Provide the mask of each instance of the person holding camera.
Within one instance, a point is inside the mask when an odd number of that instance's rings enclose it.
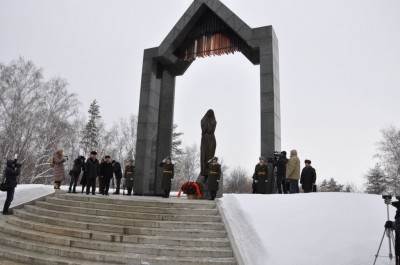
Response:
[[[171,159],[171,157],[167,157],[158,165],[163,168],[162,187],[163,191],[164,189],[164,195],[161,197],[165,198],[169,198],[171,188],[172,180],[174,177],[174,164],[172,164]]]
[[[68,159],[68,157],[63,155],[63,151],[65,151],[61,148],[58,148],[55,152],[53,156],[53,167],[54,185],[54,189],[60,189],[61,183],[65,178],[64,164]]]
[[[84,167],[85,163],[85,158],[84,156],[80,156],[74,160],[73,168],[72,169],[69,173],[70,177],[71,177],[69,189],[68,193],[71,193],[71,189],[72,189],[72,193],[76,193],[76,188],[79,177],[81,172]],[[73,190],[72,188],[73,185]]]
[[[300,177],[300,160],[297,155],[297,150],[291,150],[290,154],[290,158],[287,164],[286,171],[286,179],[290,181],[290,193],[299,193],[299,184],[298,184]]]
[[[8,187],[7,192],[7,196],[4,204],[3,211],[3,215],[10,215],[14,213],[9,208],[13,200],[15,191],[15,187],[17,186],[17,177],[18,177],[20,173],[21,166],[22,165],[17,163],[17,159],[13,160],[8,160],[6,166],[4,173],[4,178],[5,178],[4,182]]]
[[[268,189],[268,164],[265,163],[265,159],[264,156],[260,156],[262,157],[259,157],[259,162],[255,167],[255,171],[253,175],[253,180],[254,184],[255,184],[253,193],[260,194],[266,194]]]
[[[304,193],[308,193],[312,192],[313,186],[315,185],[316,181],[316,171],[311,165],[311,161],[307,159],[305,161],[305,166],[302,171],[301,175],[300,182],[304,191]]]

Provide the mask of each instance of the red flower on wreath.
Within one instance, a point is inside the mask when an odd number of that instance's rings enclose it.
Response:
[[[184,183],[183,183],[180,189],[178,194],[178,198],[180,198],[181,191],[182,193],[189,195],[197,195],[198,200],[199,199],[202,197],[201,190],[202,185],[200,183],[196,182],[186,182]]]

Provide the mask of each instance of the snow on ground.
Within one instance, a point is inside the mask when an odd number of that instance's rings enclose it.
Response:
[[[257,265],[356,265],[373,264],[374,259],[384,230],[384,225],[387,219],[386,206],[381,196],[376,195],[341,193],[313,193],[309,194],[275,195],[235,195],[225,194],[222,200],[222,206],[232,228],[233,234],[246,264]],[[388,240],[386,236],[380,255],[388,256]],[[377,265],[395,264],[386,257],[378,258]],[[395,208],[390,206],[390,219],[394,220]]]
[[[33,200],[52,193],[54,192],[54,189],[52,185],[30,184],[25,184],[21,185],[18,185],[15,190],[14,199],[11,205],[11,207]],[[0,190],[0,203],[1,211],[2,211],[5,199],[6,199],[6,192],[1,192]]]
[[[343,193],[313,193],[309,194],[279,195],[237,195],[225,194],[220,201],[246,265],[359,265],[372,264],[382,236],[386,219],[386,206],[381,196],[375,195]],[[50,194],[54,191],[52,186],[35,185],[18,185],[12,205],[13,206]],[[379,257],[376,265],[396,264],[385,257]],[[388,256],[388,244],[386,236],[380,254],[384,256]],[[4,204],[6,193],[0,191],[0,206]],[[390,206],[390,219],[394,220],[395,208]],[[63,191],[69,188],[63,185]]]

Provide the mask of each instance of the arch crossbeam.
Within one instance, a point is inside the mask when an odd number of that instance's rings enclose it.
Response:
[[[134,190],[136,195],[162,195],[161,184],[162,173],[157,163],[165,157],[171,154],[175,90],[175,77],[184,74],[196,57],[200,57],[240,51],[255,65],[260,65],[261,139],[261,154],[269,156],[276,150],[280,150],[281,143],[280,112],[279,64],[278,49],[278,41],[272,26],[256,28],[251,28],[223,4],[217,0],[195,0],[160,45],[159,47],[144,50],[142,72],[138,124],[136,158],[136,173],[134,181]]]

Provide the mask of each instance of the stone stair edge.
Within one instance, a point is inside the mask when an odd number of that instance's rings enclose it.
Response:
[[[187,241],[196,242],[203,243],[201,242],[220,243],[225,243],[228,241],[226,237],[216,238],[184,238],[168,236],[146,235],[125,234],[109,233],[97,231],[93,232],[91,230],[75,229],[73,228],[65,229],[65,227],[54,225],[50,225],[34,221],[22,220],[18,218],[8,217],[6,221],[7,223],[12,225],[17,226],[17,223],[25,223],[25,226],[21,226],[27,230],[26,226],[33,226],[47,228],[62,230],[79,233],[96,234],[99,236],[93,237],[91,238],[101,238],[99,235],[112,238],[113,237],[136,238],[141,239],[156,239],[160,240],[183,241]],[[56,234],[56,235],[69,237],[83,239],[87,239],[82,237],[72,236],[60,234]],[[34,231],[47,233],[41,230],[33,228],[34,229],[29,229]],[[114,241],[102,240],[97,241],[113,242]],[[122,241],[121,244],[122,244],[126,241]],[[147,245],[152,245],[150,244],[144,244]]]
[[[27,211],[24,209],[15,210],[15,215],[22,219],[26,220],[28,219],[20,216],[21,215],[26,215],[32,218],[42,218],[48,220],[52,220],[58,222],[76,224],[86,225],[93,226],[103,226],[122,230],[129,229],[151,230],[162,231],[160,232],[167,231],[171,231],[177,233],[192,233],[190,232],[197,233],[222,233],[226,235],[226,231],[222,230],[208,230],[204,229],[186,228],[173,228],[149,227],[143,227],[127,225],[118,225],[103,223],[89,224],[86,222],[74,220],[64,219],[59,218],[50,216],[39,216]],[[96,231],[103,232],[100,230],[86,228],[90,231]],[[52,225],[60,227],[65,227],[61,225],[51,224]],[[49,223],[38,221],[34,221],[40,223],[49,224]],[[68,226],[66,227],[73,228],[72,226]],[[123,234],[126,235],[132,235],[130,234]],[[110,234],[111,232],[106,231]]]
[[[207,222],[197,223],[193,224],[192,222],[176,221],[170,221],[152,220],[154,221],[141,219],[125,218],[115,217],[112,219],[110,219],[106,216],[96,216],[103,221],[115,221],[115,220],[123,222],[133,222],[151,224],[155,224],[160,225],[156,227],[161,227],[161,225],[178,225],[176,224],[185,225],[210,225],[221,228],[218,231],[223,229],[223,223],[217,222]],[[49,214],[62,215],[72,217],[90,218],[93,219],[91,215],[66,212],[52,210],[39,207],[35,205],[26,205],[24,209],[25,209],[29,212],[36,211],[42,212],[42,214],[46,213],[48,216],[55,217]],[[75,219],[68,219],[71,220],[77,220]]]
[[[177,207],[179,208],[170,207],[164,208],[166,207],[145,206],[141,205],[133,205],[119,204],[105,203],[90,201],[70,200],[57,197],[48,197],[47,196],[46,201],[51,202],[57,202],[55,203],[61,202],[75,203],[76,204],[81,203],[87,205],[103,205],[120,207],[135,208],[142,209],[144,208],[154,210],[166,209],[171,210],[176,210],[177,212],[182,211],[190,211],[188,212],[195,211],[213,212],[216,214],[207,214],[210,215],[215,215],[219,214],[217,208],[193,208]],[[66,205],[68,204],[63,204],[61,203],[61,205]]]
[[[122,195],[108,195],[108,196],[96,194],[96,195],[77,194],[59,193],[54,196],[58,198],[67,197],[73,200],[82,201],[102,201],[100,202],[109,201],[116,201],[121,204],[128,203],[126,204],[144,203],[153,204],[170,205],[183,206],[190,207],[188,206],[199,207],[213,207],[210,209],[216,209],[216,202],[207,200],[192,200],[173,198],[169,198],[167,199],[159,197],[141,196],[120,197],[116,197]]]
[[[3,220],[1,220],[0,223],[3,226],[0,226],[0,232],[2,229],[5,234],[10,234],[12,230],[18,233],[24,233],[29,235],[40,236],[44,238],[48,238],[54,240],[58,240],[61,242],[69,242],[68,246],[71,245],[71,242],[78,242],[90,244],[95,244],[107,246],[108,245],[112,245],[112,243],[116,243],[122,247],[129,247],[133,246],[139,248],[152,248],[156,247],[162,250],[171,250],[194,251],[199,250],[203,251],[216,252],[229,252],[233,250],[222,248],[218,248],[214,247],[212,248],[208,248],[200,247],[202,248],[192,247],[175,247],[162,245],[150,244],[135,244],[119,242],[112,242],[100,241],[89,239],[78,238],[67,236],[56,235],[40,231],[32,230],[25,228],[18,227],[6,222]],[[4,225],[8,228],[4,232]],[[62,244],[58,244],[61,246],[66,246]],[[11,228],[16,227],[13,229]]]
[[[165,213],[160,214],[154,213],[144,213],[132,211],[128,212],[114,210],[102,209],[92,209],[84,207],[79,207],[63,205],[57,205],[44,201],[35,201],[35,206],[46,205],[47,207],[51,207],[56,206],[60,209],[73,209],[78,210],[78,209],[82,210],[86,209],[87,210],[93,210],[97,212],[101,212],[101,211],[109,213],[120,214],[118,213],[133,214],[139,214],[143,216],[159,216],[167,218],[168,217],[175,218],[173,217],[179,218],[183,217],[183,216],[187,218],[205,218],[203,217],[217,219],[217,223],[221,221],[220,215],[177,215]],[[102,216],[109,216],[109,214],[105,215]],[[101,214],[96,214],[99,215]]]
[[[165,260],[188,261],[199,262],[207,260],[211,262],[225,261],[230,262],[235,262],[233,257],[215,258],[191,257],[184,257],[158,256],[146,254],[140,254],[117,252],[107,252],[106,256],[129,258],[151,259],[152,260]],[[7,242],[16,242],[28,244],[34,247],[35,246],[48,249],[56,250],[60,249],[60,250],[72,252],[72,250],[76,250],[83,255],[85,254],[98,255],[104,255],[104,251],[99,250],[85,249],[78,248],[74,247],[60,246],[54,246],[50,244],[41,242],[37,242],[29,239],[21,238],[5,238],[0,234],[0,243],[4,240]],[[52,256],[45,252],[41,252],[48,256]],[[92,261],[89,260],[85,260],[85,264]],[[36,253],[29,250],[23,249],[25,251],[31,252]],[[125,264],[116,262],[115,264]],[[106,264],[110,264],[108,260]],[[1,246],[5,246],[2,243]],[[90,264],[96,264],[95,262]]]

